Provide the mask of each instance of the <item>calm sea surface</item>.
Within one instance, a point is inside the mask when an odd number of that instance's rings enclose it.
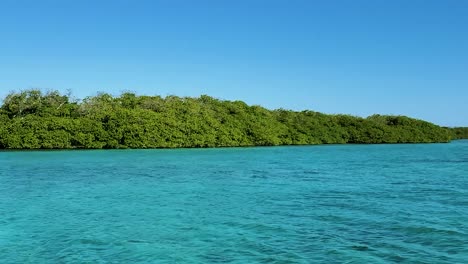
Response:
[[[456,141],[448,144],[394,145],[347,145],[214,149],[74,151],[0,152],[0,263],[316,263],[468,263],[468,141]]]

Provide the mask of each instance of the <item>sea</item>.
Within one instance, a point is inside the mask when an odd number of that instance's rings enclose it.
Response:
[[[0,151],[0,263],[374,263],[468,263],[468,140],[459,140],[444,144],[333,145],[196,149],[110,150],[34,151]]]

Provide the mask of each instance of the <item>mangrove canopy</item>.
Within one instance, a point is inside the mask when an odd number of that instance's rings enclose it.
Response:
[[[250,106],[241,101],[220,100],[206,95],[197,98],[172,96],[139,96],[133,93],[124,93],[117,97],[104,93],[74,101],[69,95],[62,94],[57,91],[27,90],[8,94],[2,101],[0,109],[0,149],[58,149],[81,148],[88,149],[206,147],[262,146],[316,144],[373,143],[414,143],[447,142],[452,139],[467,137],[467,130],[463,128],[452,129],[444,128],[428,122],[403,116],[393,116],[375,115],[365,118],[346,115],[330,115],[312,111],[269,110],[257,105]]]

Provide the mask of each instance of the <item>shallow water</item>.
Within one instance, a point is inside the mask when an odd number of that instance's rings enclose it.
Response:
[[[468,141],[456,141],[448,144],[394,145],[351,145],[210,149],[74,151],[0,152],[0,263],[306,263],[317,262],[334,263],[468,263]]]

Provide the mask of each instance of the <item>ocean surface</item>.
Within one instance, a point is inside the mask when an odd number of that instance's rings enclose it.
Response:
[[[205,149],[60,151],[15,151],[0,152],[0,263],[468,263],[468,141],[464,140],[445,144],[384,145],[341,145]]]

